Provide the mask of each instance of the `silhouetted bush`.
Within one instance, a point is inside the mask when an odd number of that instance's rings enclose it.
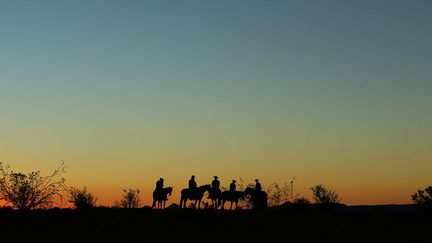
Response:
[[[92,193],[88,192],[86,186],[82,189],[74,188],[73,187],[68,190],[70,197],[70,201],[74,206],[77,209],[87,209],[95,207],[97,199]]]
[[[279,206],[282,202],[282,192],[281,188],[278,183],[273,183],[267,188],[268,200],[268,205],[271,206]]]
[[[57,201],[61,201],[62,197],[61,193],[64,188],[64,183],[65,179],[60,177],[63,172],[64,174],[64,162],[50,175],[46,176],[41,176],[39,171],[37,171],[26,174],[18,172],[9,171],[9,167],[0,162],[0,199],[5,201],[17,209],[24,210],[29,210],[37,208],[49,208]]]
[[[312,191],[314,200],[318,203],[323,204],[335,204],[340,202],[341,200],[341,198],[339,194],[335,191],[328,189],[323,185],[319,184],[321,185],[316,185],[309,189],[313,190]]]
[[[290,198],[292,194],[293,182],[292,182],[290,188],[286,183],[282,186],[281,187],[278,183],[274,183],[270,185],[267,189],[268,199],[268,205],[271,206],[277,206],[290,202]]]
[[[306,205],[310,204],[310,202],[308,198],[301,196],[299,197],[294,199],[294,204],[301,205]]]
[[[411,197],[414,203],[415,204],[422,207],[431,209],[432,207],[432,186],[429,186],[423,190],[419,190],[414,194]]]
[[[140,190],[136,189],[130,189],[128,190],[123,190],[123,193],[122,198],[120,201],[116,201],[115,203],[115,207],[126,208],[138,208],[140,205],[140,198],[139,196]]]

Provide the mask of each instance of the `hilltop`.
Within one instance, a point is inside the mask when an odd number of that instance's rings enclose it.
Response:
[[[259,211],[253,210],[224,211],[208,210],[181,210],[173,206],[164,211],[152,210],[148,208],[129,209],[97,208],[83,211],[68,209],[35,210],[26,212],[4,209],[0,211],[0,226],[2,233],[0,237],[0,242],[419,242],[429,238],[432,225],[432,216],[409,205],[353,206],[340,205],[333,209],[324,209],[313,206],[302,208],[287,207],[283,208],[271,208]]]

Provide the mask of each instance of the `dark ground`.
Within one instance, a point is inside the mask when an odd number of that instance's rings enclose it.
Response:
[[[0,242],[152,242],[410,242],[432,242],[432,215],[415,209],[411,206],[369,206],[367,207],[343,207],[331,210],[323,210],[313,207],[306,209],[270,209],[262,211],[245,210],[241,211],[225,211],[203,210],[199,211],[185,210],[174,210],[158,211],[145,208],[126,210],[119,209],[99,208],[88,211],[78,211],[66,209],[38,210],[26,212],[20,212],[12,210],[0,210]]]

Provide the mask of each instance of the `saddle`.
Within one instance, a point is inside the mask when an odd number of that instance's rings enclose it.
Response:
[[[210,192],[209,195],[209,197],[214,197],[212,198],[219,197],[221,194],[222,193],[220,188],[211,188],[209,192]]]

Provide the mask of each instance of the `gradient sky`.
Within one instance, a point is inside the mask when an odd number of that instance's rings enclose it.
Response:
[[[310,197],[309,186],[322,183],[341,193],[346,204],[370,204],[409,203],[412,192],[431,184],[432,158],[432,1],[391,0],[339,1],[202,1],[18,1],[0,1],[0,160],[10,164],[12,169],[25,171],[40,170],[47,173],[63,160],[67,163],[66,181],[72,186],[85,186],[97,195],[101,204],[109,205],[120,197],[122,188],[141,188],[143,201],[148,203],[156,180],[164,176],[167,185],[174,185],[175,193],[172,202],[177,201],[180,188],[185,187],[191,174],[195,174],[199,184],[210,183],[213,175],[219,175],[223,186],[228,186],[230,179],[242,177],[248,183],[258,176],[266,187],[273,182],[284,183],[296,175],[296,192]]]

